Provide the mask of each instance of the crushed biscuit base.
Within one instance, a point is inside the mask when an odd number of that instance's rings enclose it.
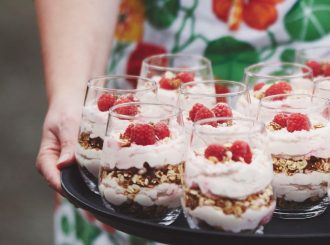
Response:
[[[82,148],[83,147],[85,149],[93,149],[102,150],[103,144],[103,139],[99,137],[93,138],[90,137],[90,133],[89,133],[84,132],[80,133],[78,141]]]

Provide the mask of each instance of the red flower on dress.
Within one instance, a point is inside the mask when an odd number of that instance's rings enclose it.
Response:
[[[233,31],[238,30],[242,21],[243,21],[250,27],[254,29],[261,30],[265,30],[274,23],[277,19],[278,15],[276,5],[284,0],[213,0],[213,6],[212,4],[213,11],[217,17],[219,19],[228,23],[229,29]]]

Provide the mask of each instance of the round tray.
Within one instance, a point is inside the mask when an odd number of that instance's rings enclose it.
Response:
[[[219,242],[245,242],[248,240],[258,244],[266,242],[270,240],[275,241],[291,240],[297,242],[307,242],[309,239],[311,242],[322,241],[330,241],[330,212],[329,210],[322,215],[313,219],[299,220],[284,220],[273,218],[270,223],[264,226],[263,234],[242,234],[228,233],[216,231],[207,231],[190,229],[182,213],[177,220],[169,226],[161,225],[145,220],[137,219],[108,210],[104,205],[100,197],[89,190],[83,181],[76,164],[61,170],[61,178],[62,186],[67,197],[74,205],[87,210],[94,214],[96,218],[105,223],[110,225],[116,229],[138,236],[163,243],[174,244],[202,244],[206,242],[206,244],[219,244]]]

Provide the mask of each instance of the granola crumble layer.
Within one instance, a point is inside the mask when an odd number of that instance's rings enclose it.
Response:
[[[90,137],[90,133],[82,132],[79,136],[78,141],[81,147],[82,147],[85,149],[93,149],[102,150],[103,144],[103,139],[99,137],[93,138]]]
[[[252,194],[241,200],[237,199],[232,199],[224,197],[216,196],[209,197],[204,194],[198,189],[190,189],[186,187],[184,189],[184,198],[185,206],[193,210],[198,207],[205,206],[211,206],[220,208],[224,214],[229,215],[233,215],[239,218],[243,214],[249,209],[258,210],[264,207],[270,207],[274,201],[274,197],[272,188],[270,185],[262,191],[258,193]]]

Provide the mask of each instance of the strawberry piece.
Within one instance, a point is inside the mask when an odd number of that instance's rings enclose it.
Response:
[[[213,157],[217,159],[217,162],[220,162],[225,158],[226,154],[226,148],[224,146],[216,144],[211,144],[205,149],[204,154],[205,158],[209,159],[210,161],[210,157],[212,159]]]
[[[135,116],[138,112],[138,107],[135,105],[128,105],[130,106],[125,106],[115,109],[116,113],[123,115],[131,116]],[[125,103],[129,103],[133,101],[129,98],[125,97],[122,98],[120,98],[113,104],[116,105],[117,105]]]
[[[194,80],[194,74],[189,72],[181,72],[175,75],[177,76],[175,78],[179,80],[183,83],[185,83],[190,82]]]
[[[137,124],[130,128],[130,134],[131,142],[136,144],[139,145],[144,145],[144,146],[148,145],[152,145],[156,143],[156,136],[155,131],[153,126],[149,124]]]
[[[106,111],[108,111],[114,104],[116,100],[116,97],[114,95],[110,94],[102,94],[98,99],[97,103],[98,107],[99,110],[103,112]]]
[[[192,108],[189,113],[189,117],[191,120],[191,121],[195,122],[195,118],[197,111],[198,111],[202,108],[206,108],[207,109],[205,106],[199,103],[196,103]]]
[[[230,93],[230,92],[229,88],[221,84],[216,84],[215,87],[216,94],[220,95],[224,95]],[[221,97],[221,96],[216,98],[216,101],[220,103],[221,102],[225,103],[227,102],[227,98],[225,97]]]
[[[321,69],[322,67],[320,66],[322,65],[317,62],[317,61],[311,60],[308,61],[304,64],[308,66],[312,69],[313,73],[313,76],[316,77],[320,75],[321,75],[322,70]]]
[[[252,154],[249,144],[244,141],[236,140],[238,141],[233,142],[232,147],[231,145],[230,150],[232,153],[232,160],[237,161],[243,161],[248,164],[252,162]]]
[[[213,118],[215,116],[213,112],[207,108],[206,107],[202,107],[204,108],[201,108],[197,111],[195,116],[194,121],[196,121],[209,118]],[[215,120],[214,122],[206,123],[214,127],[217,127],[217,123]]]
[[[163,122],[159,122],[154,125],[155,133],[158,139],[160,140],[170,136],[170,131],[166,123]]]
[[[264,82],[260,82],[260,83],[255,84],[253,88],[254,91],[258,91],[264,87],[265,83]]]
[[[233,115],[231,108],[225,103],[218,103],[212,110],[216,117],[232,117]],[[218,123],[229,123],[232,121],[230,120],[218,120]]]
[[[159,82],[159,84],[160,88],[168,90],[174,90],[178,89],[181,83],[181,81],[180,80],[175,78],[171,79],[170,78],[162,77]]]
[[[289,115],[286,113],[279,113],[273,118],[273,122],[277,124],[283,128],[285,128],[287,125],[287,120]]]
[[[304,130],[309,131],[311,128],[311,123],[307,115],[299,113],[294,113],[290,115],[289,115],[287,119],[287,129],[289,132],[300,131]]]
[[[287,94],[291,92],[292,90],[292,88],[290,84],[284,81],[279,81],[272,85],[265,91],[265,95],[266,97],[269,96],[281,94]],[[278,97],[277,99],[283,99],[282,97]]]
[[[330,64],[325,64],[324,67],[323,75],[326,77],[329,77],[330,75]]]

